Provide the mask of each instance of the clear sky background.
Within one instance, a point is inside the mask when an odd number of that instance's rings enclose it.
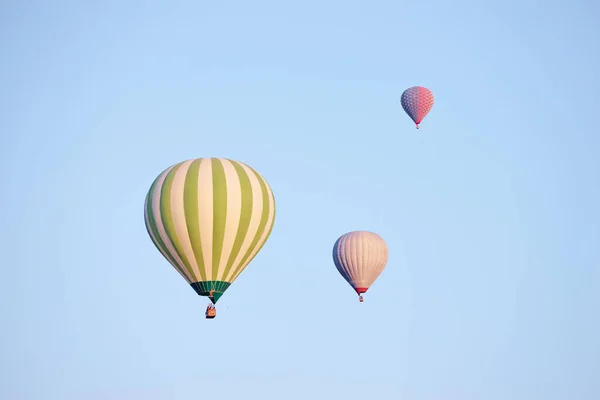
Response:
[[[597,124],[600,59],[600,6],[591,1],[296,1],[4,1],[0,2],[0,107],[2,288],[0,292],[0,398],[8,400],[301,399],[516,400],[595,400],[600,398],[600,143]],[[190,158],[214,156],[243,161],[261,173],[273,187],[278,211],[273,232],[263,249],[218,303],[216,320],[204,320],[207,299],[198,296],[156,250],[144,228],[143,203],[150,184],[167,166]],[[388,266],[361,303],[332,263],[331,250],[336,238],[350,230],[372,230],[385,238],[390,250]],[[417,84],[433,90],[436,104],[418,131],[400,106],[401,91]]]

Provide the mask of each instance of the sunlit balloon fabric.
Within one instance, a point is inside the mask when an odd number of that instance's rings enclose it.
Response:
[[[432,108],[434,103],[434,95],[430,90],[424,87],[417,86],[406,89],[401,96],[401,104],[404,110],[415,123],[418,130],[419,125]]]
[[[388,256],[388,248],[384,240],[378,235],[372,232],[366,231],[354,231],[342,235],[335,243],[333,249],[333,260],[336,267],[345,280],[352,286],[359,296],[363,293],[365,293],[382,272],[387,264]]]
[[[200,158],[185,161],[169,167],[157,177],[146,196],[145,211],[145,221],[147,230],[156,247],[194,289],[200,296],[208,296],[214,304],[262,248],[270,234],[275,221],[275,201],[271,188],[264,178],[252,168],[240,162],[222,158]]]

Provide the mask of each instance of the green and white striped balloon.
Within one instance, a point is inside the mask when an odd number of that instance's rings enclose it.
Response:
[[[194,289],[200,296],[208,296],[214,304],[263,247],[273,228],[275,216],[275,201],[271,188],[264,178],[250,167],[240,162],[221,158],[198,158],[175,164],[161,173],[153,183],[146,197],[145,210],[145,222],[147,230],[156,247]]]

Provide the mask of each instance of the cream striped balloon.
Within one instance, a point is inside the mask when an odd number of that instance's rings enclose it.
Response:
[[[145,224],[152,241],[162,254],[194,289],[200,296],[207,296],[215,303],[263,247],[273,228],[275,216],[275,201],[271,188],[264,178],[253,169],[243,163],[222,158],[201,158],[184,161],[169,167],[159,175],[153,183],[146,197],[145,210]]]
[[[365,293],[382,272],[387,264],[388,256],[388,248],[384,240],[378,235],[374,233],[366,231],[354,231],[342,235],[336,242],[333,248],[333,258],[335,266],[347,282],[352,286],[359,296],[363,293]]]

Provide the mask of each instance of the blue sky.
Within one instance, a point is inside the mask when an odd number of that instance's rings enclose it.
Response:
[[[3,275],[0,342],[0,398],[59,400],[220,398],[303,399],[362,398],[432,400],[590,400],[600,398],[600,210],[600,165],[597,120],[600,60],[600,8],[591,1],[416,2],[380,1],[281,2],[117,1],[56,1],[4,1],[0,10],[0,103]],[[207,299],[198,296],[155,249],[144,228],[143,201],[151,182],[164,168],[185,159],[210,156],[232,158],[250,164],[270,182],[278,204],[275,226],[268,243],[218,303],[219,316],[211,322],[202,318]],[[387,268],[360,303],[333,265],[330,248],[341,233],[362,229],[378,232],[391,251]],[[437,101],[418,131],[400,106],[401,91],[415,84],[431,88]]]

